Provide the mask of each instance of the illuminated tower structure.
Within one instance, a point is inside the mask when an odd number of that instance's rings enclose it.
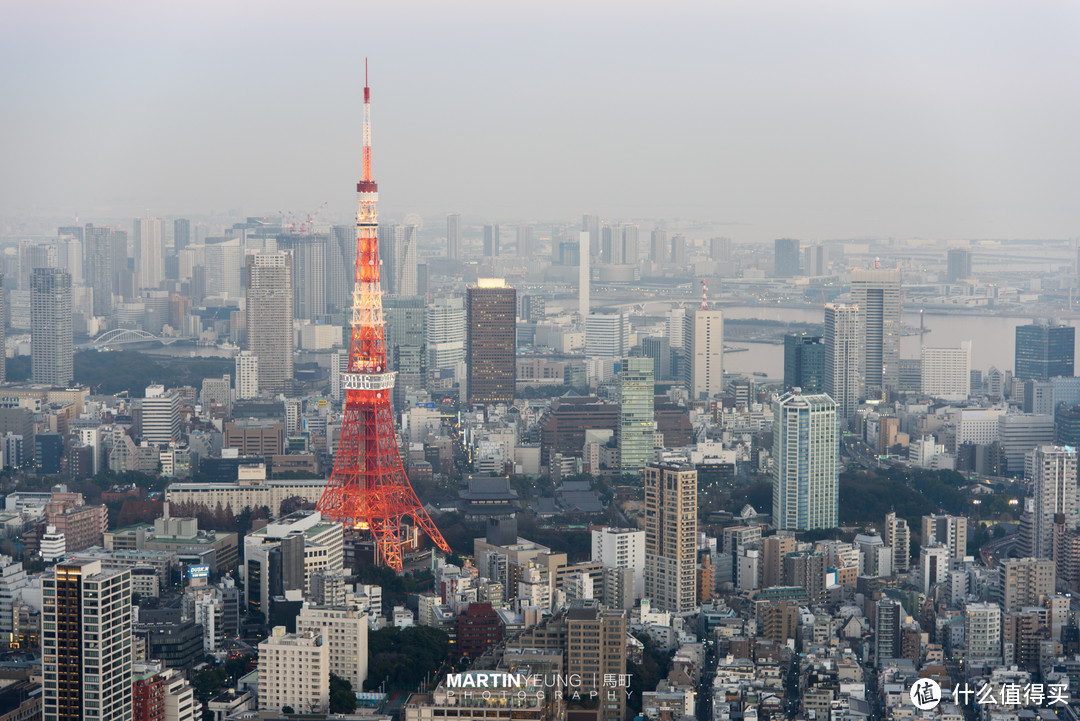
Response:
[[[441,549],[449,554],[450,548],[420,503],[405,474],[399,453],[390,402],[396,374],[387,370],[378,245],[377,186],[372,176],[370,129],[370,92],[365,77],[364,100],[362,180],[357,184],[359,206],[356,225],[356,257],[348,372],[341,375],[341,383],[345,393],[345,412],[333,470],[317,506],[318,510],[331,519],[371,533],[375,543],[376,561],[400,572],[403,566],[401,524],[406,516]]]

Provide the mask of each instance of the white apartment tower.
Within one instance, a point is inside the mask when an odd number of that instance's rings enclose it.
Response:
[[[723,364],[723,315],[721,310],[710,310],[703,307],[687,313],[683,337],[687,367],[687,386],[692,399],[710,399],[724,392]]]
[[[635,598],[643,597],[645,590],[644,578],[645,564],[645,546],[646,532],[642,530],[606,527],[591,530],[591,561],[601,563],[604,567],[632,569],[634,573],[634,584]]]
[[[354,689],[362,689],[368,673],[368,630],[369,620],[367,614],[355,608],[316,606],[305,604],[297,618],[297,632],[321,635],[329,648],[329,672],[350,681]]]
[[[897,517],[894,511],[886,515],[884,535],[884,544],[893,550],[893,569],[897,572],[906,572],[910,567],[910,530],[905,519]]]
[[[1042,559],[1052,559],[1054,517],[1058,514],[1064,514],[1068,528],[1076,529],[1078,525],[1077,454],[1073,447],[1042,445],[1035,449],[1033,475],[1034,509],[1034,557]]]
[[[180,439],[180,399],[176,391],[166,391],[163,385],[152,385],[147,387],[141,405],[141,434],[142,440],[155,445],[165,445]]]
[[[901,331],[901,307],[900,303],[901,275],[899,270],[872,269],[868,270],[857,269],[851,272],[851,302],[859,308],[859,368],[861,372],[860,397],[877,397],[884,388],[897,388],[899,380],[899,354]]]
[[[259,357],[259,389],[274,393],[291,392],[293,379],[293,350],[295,342],[293,328],[293,291],[292,256],[288,252],[258,253],[247,257],[246,271],[247,275],[247,349]]]
[[[138,275],[138,288],[157,290],[164,278],[164,245],[161,229],[161,219],[147,217],[134,219],[133,247],[135,256],[135,265]]]
[[[251,351],[242,351],[235,357],[236,399],[249,399],[258,397],[259,358]]]
[[[838,431],[836,403],[826,394],[801,394],[792,392],[776,398],[773,405],[774,424],[773,429],[773,524],[779,530],[806,530],[835,528],[838,524]]]
[[[259,644],[259,710],[279,712],[287,705],[299,714],[326,714],[329,709],[330,648],[321,634],[311,632],[288,634],[283,626],[273,627],[270,637]]]
[[[836,403],[838,417],[846,423],[854,416],[858,401],[859,358],[858,347],[858,307],[847,305],[826,304],[825,308],[824,325],[825,361],[824,390]]]

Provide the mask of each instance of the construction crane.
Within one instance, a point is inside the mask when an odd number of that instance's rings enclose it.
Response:
[[[291,211],[279,211],[282,221],[282,227],[285,232],[301,234],[309,234],[313,231],[314,222],[327,205],[329,201],[324,201],[317,209],[307,214],[303,220],[298,219],[296,215]]]

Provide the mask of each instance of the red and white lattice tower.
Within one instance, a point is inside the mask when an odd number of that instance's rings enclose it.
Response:
[[[405,474],[396,439],[390,400],[396,374],[387,370],[378,245],[377,188],[372,176],[370,128],[370,95],[365,69],[362,178],[358,184],[357,243],[348,372],[342,375],[342,386],[345,391],[345,413],[333,471],[317,506],[318,510],[331,519],[371,533],[375,541],[377,562],[400,571],[403,565],[402,540],[399,531],[404,518],[408,517],[442,550],[449,553],[450,548],[420,503]]]

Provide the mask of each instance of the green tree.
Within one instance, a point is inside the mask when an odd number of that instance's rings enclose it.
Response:
[[[356,710],[356,697],[350,681],[331,673],[329,682],[330,688],[329,709],[330,713],[334,714],[338,713],[342,714],[351,713]]]

